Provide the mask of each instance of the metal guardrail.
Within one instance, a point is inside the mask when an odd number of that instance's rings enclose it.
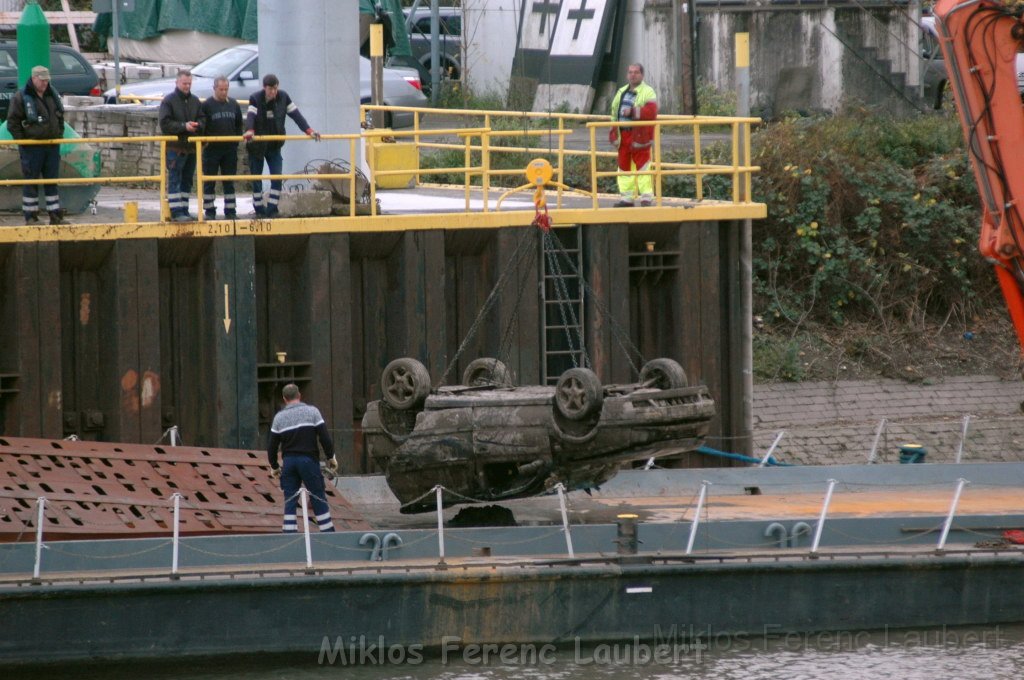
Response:
[[[552,159],[553,177],[549,187],[557,192],[556,208],[562,208],[567,159],[584,156],[590,160],[589,187],[570,187],[574,191],[591,197],[591,209],[599,210],[599,180],[626,174],[645,174],[655,178],[655,206],[663,206],[664,177],[687,175],[695,177],[695,195],[677,197],[705,201],[705,178],[718,175],[731,178],[733,204],[750,204],[752,174],[760,169],[751,164],[750,127],[761,122],[758,118],[666,115],[654,121],[612,122],[608,117],[576,114],[465,110],[444,110],[445,115],[465,116],[474,119],[469,126],[427,130],[422,127],[422,115],[439,113],[436,109],[363,105],[360,112],[363,119],[370,111],[413,112],[412,130],[365,129],[356,134],[321,134],[320,139],[347,147],[348,159],[358,158],[362,145],[382,139],[409,140],[416,147],[418,158],[435,150],[460,150],[464,161],[458,166],[425,168],[418,161],[416,167],[393,170],[371,169],[368,177],[370,190],[369,217],[378,216],[376,197],[377,178],[400,175],[415,175],[417,183],[425,176],[463,175],[465,210],[469,214],[471,190],[482,190],[484,213],[500,209],[491,205],[492,179],[523,173],[525,168],[495,168],[494,160],[501,154],[531,154]],[[597,131],[622,125],[654,127],[650,169],[637,173],[598,169],[601,159],[615,159],[617,152],[600,150]],[[357,216],[357,184],[359,172],[352,163],[348,172],[325,174],[294,173],[273,175],[242,174],[206,176],[197,162],[198,222],[206,221],[202,210],[204,181],[237,180],[347,180],[349,187],[348,217]],[[141,183],[157,183],[160,189],[161,220],[169,220],[170,212],[167,200],[167,169],[161,161],[159,175],[112,176],[46,179],[0,179],[0,186]],[[168,143],[178,141],[174,136],[78,138],[54,140],[0,140],[0,146],[70,144],[160,144],[160,159],[165,157]],[[705,163],[703,134],[711,127],[730,130],[731,164]],[[693,162],[666,162],[662,147],[663,131],[671,129],[689,130]],[[566,138],[581,124],[589,132],[589,149],[567,149]],[[242,137],[218,136],[199,136],[190,138],[200,159],[204,143],[241,142]],[[548,148],[503,143],[509,137],[523,140],[546,136],[550,139]],[[313,141],[305,135],[255,136],[255,141]],[[497,119],[522,119],[522,130],[495,129],[493,125]],[[460,138],[459,144],[445,140],[453,136]]]

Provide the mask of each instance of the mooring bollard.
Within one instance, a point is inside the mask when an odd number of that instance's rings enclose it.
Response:
[[[33,579],[37,580],[40,578],[41,558],[43,532],[44,512],[46,500],[44,496],[36,499],[38,504],[37,521],[36,536],[35,557],[33,573]]]
[[[556,485],[559,498],[563,526],[566,542],[568,554],[570,558],[574,558],[574,550],[572,542],[570,528],[568,520],[566,503],[565,498],[565,487],[561,482]]]
[[[705,480],[702,483],[697,505],[691,526],[691,529],[685,553],[687,555],[691,554],[695,541],[696,535],[700,520],[700,516],[706,498],[708,485],[709,487],[711,483]]]
[[[304,536],[306,559],[306,564],[307,570],[312,570],[312,562],[311,545],[309,529],[309,517],[307,491],[305,487],[300,488],[300,498],[303,514]]]
[[[943,551],[958,504],[962,492],[965,485],[970,484],[965,478],[959,478],[958,483],[951,504],[950,509],[942,530],[941,535],[936,548],[937,551]]]
[[[629,513],[617,515],[617,554],[622,555],[636,555],[638,551],[638,515]]]
[[[174,493],[172,497],[174,505],[173,508],[173,524],[172,547],[172,567],[171,571],[172,575],[177,575],[178,571],[179,555],[179,530],[180,508],[180,501],[182,497],[180,493]]]
[[[810,551],[812,555],[817,552],[822,534],[824,525],[831,500],[834,488],[837,482],[835,479],[829,479],[826,494],[823,503],[822,508],[816,528],[812,546]]]
[[[445,561],[444,529],[443,526],[443,488],[440,484],[435,487],[436,496],[437,518],[439,550],[439,563],[444,565]]]

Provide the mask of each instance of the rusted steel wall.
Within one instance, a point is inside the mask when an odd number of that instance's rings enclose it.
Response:
[[[369,470],[358,428],[367,401],[380,397],[380,372],[390,360],[407,355],[423,361],[434,380],[439,382],[500,278],[507,278],[446,380],[457,383],[468,362],[481,356],[502,356],[523,385],[540,382],[542,362],[541,252],[536,234],[517,229],[339,234],[16,245],[0,247],[0,434],[153,443],[172,425],[177,425],[185,444],[245,448],[259,447],[280,401],[280,387],[289,380],[298,383],[306,400],[319,406],[334,433],[344,470]],[[739,348],[736,338],[738,286],[735,263],[737,232],[732,224],[679,223],[675,224],[593,226],[582,229],[582,265],[591,290],[584,310],[587,350],[602,382],[627,382],[637,377],[624,346],[635,345],[645,359],[666,355],[680,360],[691,380],[707,383],[720,409],[711,431],[721,449],[738,428]]]

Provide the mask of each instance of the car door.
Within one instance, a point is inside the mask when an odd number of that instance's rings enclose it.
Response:
[[[247,99],[252,93],[257,91],[262,88],[262,83],[260,78],[258,54],[249,61],[244,64],[235,74],[231,76],[231,95],[237,99]]]
[[[10,101],[17,88],[17,76],[18,78],[17,65],[14,56],[15,46],[0,46],[0,118],[6,119]]]
[[[98,76],[90,64],[76,52],[71,49],[60,46],[53,46],[51,50],[51,77],[54,88],[63,95],[87,95],[92,94],[98,83]]]

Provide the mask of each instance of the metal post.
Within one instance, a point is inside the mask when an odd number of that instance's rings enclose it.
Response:
[[[885,429],[887,422],[887,418],[881,418],[877,427],[872,447],[867,462],[869,464],[873,464],[876,458],[878,446],[882,435]]]
[[[781,430],[777,435],[774,441],[767,451],[762,459],[758,465],[758,467],[765,467],[774,451],[777,446],[785,434],[785,430]]]
[[[816,526],[815,533],[811,550],[812,554],[816,553],[819,546],[821,537],[829,506],[832,496],[834,488],[837,482],[835,479],[829,479],[827,491],[824,500],[819,518]]]
[[[970,484],[965,478],[959,478],[957,487],[952,500],[949,512],[947,517],[939,540],[936,549],[938,551],[943,551],[957,507],[961,494],[965,485]]]
[[[383,105],[383,79],[384,47],[383,24],[375,23],[370,26],[371,87],[371,103],[376,106]],[[371,113],[371,121],[374,128],[378,129],[385,127],[385,112],[375,109]]]
[[[172,567],[171,571],[172,575],[178,574],[179,552],[179,532],[180,510],[180,501],[182,497],[180,493],[173,493],[172,498],[174,503],[173,510],[173,527],[172,550]]]
[[[39,580],[40,576],[41,557],[43,533],[44,512],[46,500],[44,496],[37,498],[38,505],[36,533],[35,559],[33,571],[33,579]]]
[[[443,526],[443,487],[440,485],[435,486],[436,497],[437,517],[439,552],[439,561],[442,565],[445,561],[444,531]]]
[[[439,101],[441,76],[440,55],[440,40],[439,7],[438,0],[431,0],[430,16],[431,38],[430,44],[431,64],[430,74],[431,78],[431,105],[436,106]]]
[[[742,389],[739,396],[741,400],[739,453],[749,454],[753,449],[753,352],[752,345],[753,323],[752,284],[752,221],[748,219],[740,222],[739,264],[740,294],[739,325],[741,345],[740,349]],[[737,33],[735,37],[737,93],[737,115],[743,117],[750,116],[750,84],[749,33]],[[747,182],[740,182],[742,188],[740,198],[744,203],[752,199],[746,192]],[[694,22],[698,19],[694,14],[689,21]],[[693,97],[696,101],[696,89]]]
[[[300,488],[300,499],[302,507],[304,531],[304,537],[306,557],[306,564],[307,570],[312,569],[312,562],[311,547],[309,529],[309,517],[307,491],[305,487]]]
[[[706,497],[707,489],[710,484],[708,481],[702,481],[702,483],[697,505],[692,522],[685,554],[691,554],[695,541],[696,535],[700,520],[700,517]]]
[[[561,482],[556,485],[558,493],[562,518],[563,528],[565,536],[568,554],[570,558],[575,558],[574,551],[567,514],[567,508],[565,498],[565,487]]]
[[[955,459],[955,464],[960,464],[961,462],[964,449],[971,416],[969,415],[964,415],[961,436]]]
[[[169,428],[170,446],[174,447],[178,447],[180,440],[179,429],[176,425]]]
[[[119,37],[119,7],[122,0],[113,0],[112,5],[112,30],[114,45],[115,86],[115,104],[119,103],[119,99],[121,87],[120,60]],[[165,161],[161,158],[161,164]]]

